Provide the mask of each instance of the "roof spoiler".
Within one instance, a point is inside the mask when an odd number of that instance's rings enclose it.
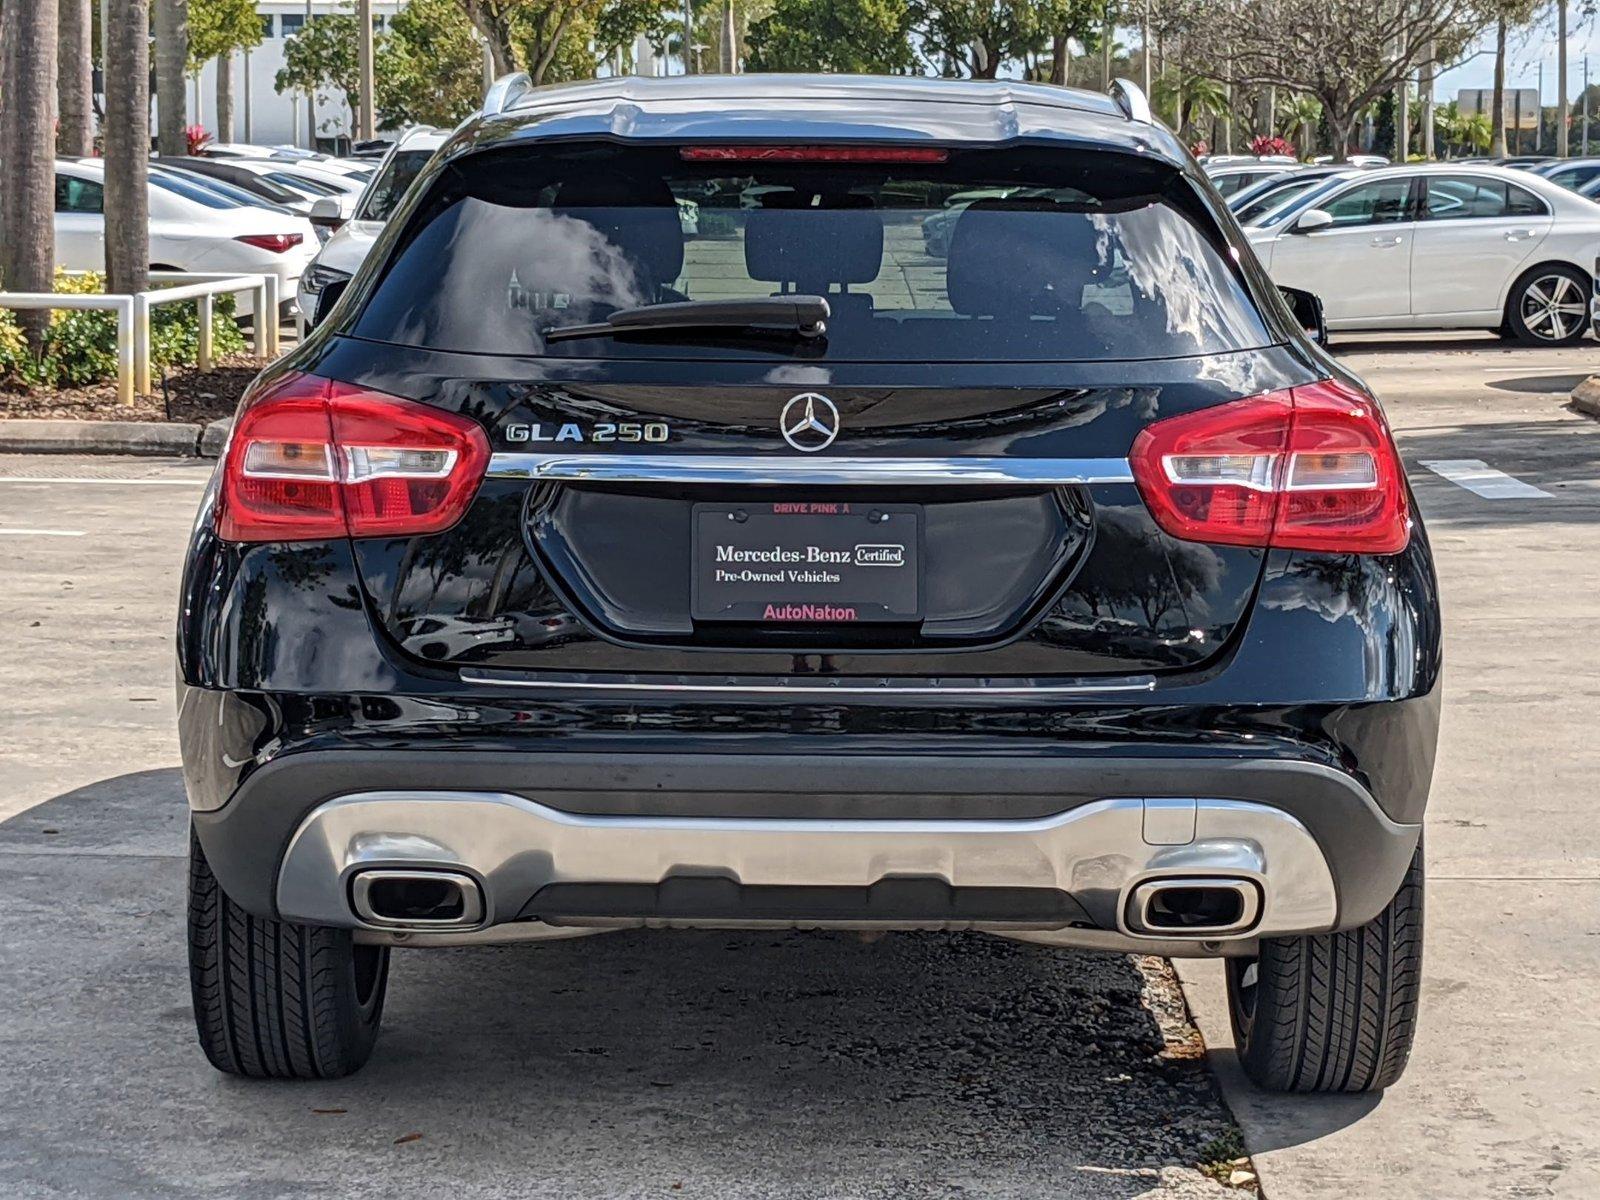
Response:
[[[1108,93],[1129,120],[1146,124],[1153,124],[1154,120],[1149,102],[1144,92],[1137,84],[1126,78],[1118,78],[1113,81]]]
[[[506,111],[524,96],[534,89],[529,76],[526,72],[512,72],[499,77],[487,90],[481,110],[482,115],[491,116]]]

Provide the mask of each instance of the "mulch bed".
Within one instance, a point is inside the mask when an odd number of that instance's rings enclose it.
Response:
[[[13,381],[0,381],[0,418],[43,418],[156,422],[204,423],[233,414],[241,394],[262,368],[246,355],[222,360],[212,372],[202,372],[193,367],[169,368],[163,380],[155,380],[155,393],[126,406],[117,402],[115,380],[84,387],[56,389],[21,387]]]

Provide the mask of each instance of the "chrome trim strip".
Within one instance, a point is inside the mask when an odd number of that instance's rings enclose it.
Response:
[[[981,683],[946,685],[875,685],[802,683],[792,684],[749,684],[737,683],[602,681],[519,677],[462,667],[459,673],[462,681],[493,686],[556,691],[592,691],[663,694],[780,696],[803,697],[828,696],[873,697],[919,696],[959,698],[1051,696],[1154,691],[1157,682],[1153,676],[1134,676],[1117,681],[1068,684],[1014,685],[987,686]]]
[[[809,485],[1007,485],[1062,486],[1133,482],[1131,469],[1126,458],[1055,459],[974,457],[922,458],[880,458],[837,456],[785,457],[780,454],[765,455],[583,454],[528,452],[495,452],[491,457],[488,476],[561,482],[643,482],[685,484]]]
[[[350,794],[325,801],[310,812],[292,837],[278,873],[276,896],[282,919],[315,925],[371,929],[352,912],[348,901],[350,877],[369,869],[458,871],[482,881],[486,925],[514,924],[533,895],[549,884],[595,882],[654,885],[673,877],[723,876],[750,886],[868,887],[886,878],[910,876],[940,879],[952,887],[1043,887],[1069,892],[1102,930],[1140,938],[1126,918],[1135,890],[1157,878],[1217,877],[1252,881],[1261,888],[1261,917],[1250,938],[1333,929],[1338,910],[1330,868],[1314,837],[1293,815],[1266,804],[1199,797],[1193,839],[1182,845],[1151,845],[1144,836],[1145,801],[1131,796],[1098,800],[1048,817],[1019,819],[818,819],[574,814],[510,793],[418,789]],[[1244,935],[1205,934],[1209,941]]]

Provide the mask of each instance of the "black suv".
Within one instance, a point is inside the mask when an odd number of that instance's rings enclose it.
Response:
[[[1415,1024],[1420,956],[1420,830],[1435,750],[1441,659],[1435,573],[1380,407],[1306,337],[1194,163],[1127,84],[1107,96],[1013,83],[743,76],[612,80],[540,91],[508,79],[424,168],[356,277],[323,297],[324,324],[250,389],[200,515],[187,561],[179,636],[182,745],[192,818],[190,928],[194,1004],[205,1053],[220,1070],[252,1076],[337,1076],[367,1059],[379,1025],[391,947],[507,943],[635,927],[974,929],[1047,945],[1226,958],[1243,1063],[1262,1084],[1296,1090],[1382,1089],[1401,1073]],[[949,225],[934,257],[922,232],[927,220]]]

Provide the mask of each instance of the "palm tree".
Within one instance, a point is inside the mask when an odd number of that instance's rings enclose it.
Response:
[[[1322,107],[1319,101],[1307,94],[1300,94],[1293,97],[1286,103],[1279,106],[1278,112],[1284,123],[1284,130],[1290,138],[1299,138],[1302,158],[1311,158],[1315,133],[1322,114]]]
[[[1438,136],[1446,148],[1446,157],[1453,157],[1453,150],[1461,142],[1462,118],[1458,103],[1453,100],[1436,107],[1434,113],[1434,124]]]
[[[155,64],[157,99],[157,139],[159,153],[164,156],[181,156],[187,154],[185,86],[189,53],[188,10],[187,0],[155,0]]]
[[[31,0],[27,3],[6,3],[0,44],[4,57],[4,109],[0,150],[5,172],[3,235],[0,239],[0,286],[16,291],[51,292],[54,268],[54,121],[57,79],[57,0]],[[49,312],[35,310],[17,312],[18,322],[34,354],[42,353]]]
[[[58,120],[57,141],[58,153],[63,157],[84,157],[93,153],[94,121],[92,107],[92,0],[59,0]]]
[[[110,0],[107,44],[105,48],[105,245],[108,293],[132,293],[148,287],[148,186],[146,177],[149,141],[149,0]]]
[[[1153,101],[1166,117],[1169,113],[1174,130],[1180,133],[1190,122],[1210,119],[1228,111],[1229,107],[1228,88],[1219,81],[1197,74],[1188,74],[1179,69],[1164,74],[1155,82]]]

